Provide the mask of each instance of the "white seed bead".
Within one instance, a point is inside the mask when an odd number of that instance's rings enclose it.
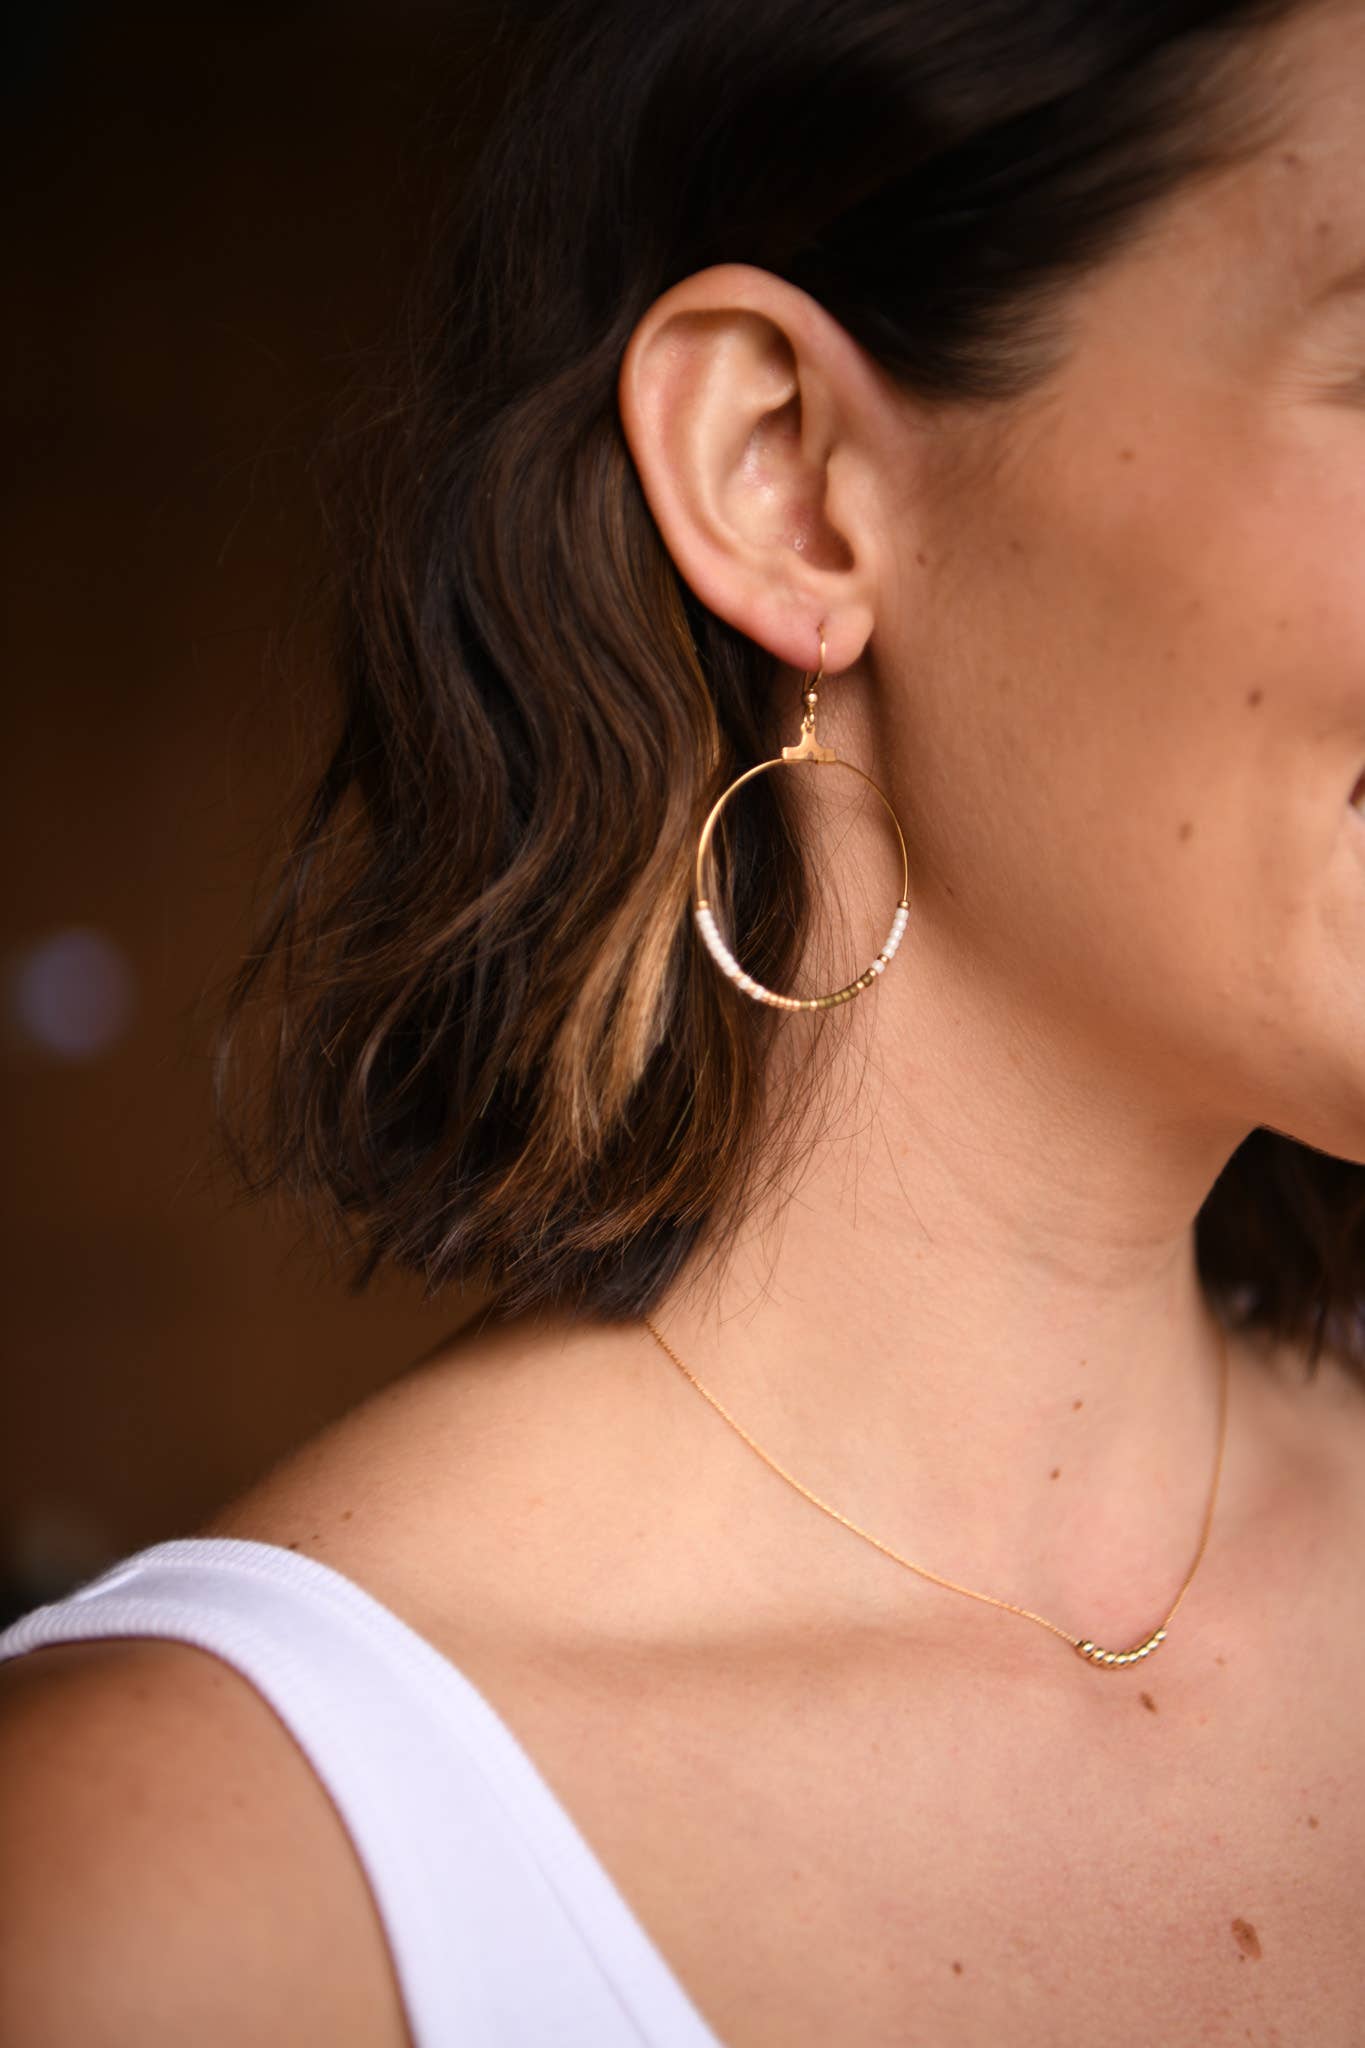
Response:
[[[732,983],[753,998],[790,1011],[798,1011],[819,1005],[765,989],[741,967],[722,937],[711,906],[694,906],[695,921],[709,952]],[[909,906],[897,905],[889,938],[870,966],[846,990],[838,992],[833,999],[836,1003],[849,1000],[883,972],[894,956],[909,920]]]

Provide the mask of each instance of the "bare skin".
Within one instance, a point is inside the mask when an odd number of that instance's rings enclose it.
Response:
[[[1307,1386],[1296,1361],[1239,1345],[1218,1532],[1167,1644],[1144,1668],[1100,1674],[1035,1625],[925,1584],[834,1525],[767,1470],[657,1352],[643,1354],[634,1331],[514,1327],[468,1334],[213,1520],[204,1532],[276,1540],[350,1573],[434,1643],[477,1683],[534,1759],[719,2039],[732,2048],[904,2043],[1147,2044],[1157,2039],[1357,2044],[1365,1981],[1358,1931],[1365,1858],[1365,1748],[1362,1744],[1365,1398],[1329,1359]],[[357,1875],[344,1945],[371,2004],[388,1982],[388,1962]]]
[[[729,265],[683,280],[641,320],[621,368],[621,417],[650,505],[681,572],[709,605],[789,665],[790,731],[824,630],[821,730],[887,788],[912,840],[912,922],[894,966],[852,1009],[822,1146],[780,1213],[756,1215],[722,1271],[685,1273],[655,1318],[678,1352],[763,1446],[822,1497],[913,1560],[1115,1645],[1139,1639],[1167,1610],[1194,1554],[1215,1455],[1218,1347],[1194,1267],[1194,1218],[1229,1153],[1259,1125],[1365,1161],[1365,828],[1346,802],[1365,760],[1365,293],[1324,295],[1365,252],[1365,14],[1342,6],[1307,11],[1275,42],[1286,137],[1262,160],[1179,200],[1077,294],[1074,350],[1044,391],[1008,410],[925,412],[894,388],[821,308],[767,272]],[[1358,2045],[1365,1984],[1359,1929],[1365,1865],[1365,1392],[1329,1359],[1307,1385],[1294,1355],[1234,1343],[1227,1453],[1212,1543],[1166,1645],[1145,1667],[1101,1674],[1036,1625],[926,1584],[831,1522],[759,1463],[641,1329],[543,1321],[472,1332],[350,1416],[204,1527],[305,1549],[372,1590],[473,1677],[533,1756],[727,2048],[1232,2042]],[[335,1937],[376,2040],[405,2038],[373,1906],[284,1735],[246,1686],[225,1680],[283,1891],[326,1862]],[[820,789],[810,809],[815,866],[868,891],[850,973],[876,951],[899,885],[875,810],[835,825]],[[163,1683],[205,1686],[198,1652],[161,1649]],[[793,1017],[778,1057],[801,1089],[804,1020]],[[93,1680],[147,1646],[79,1654]]]
[[[471,1330],[294,1455],[198,1531],[278,1543],[348,1573],[471,1677],[517,1736],[725,2048],[866,2047],[1148,2048],[1152,2040],[1357,2044],[1365,1993],[1358,1910],[1365,1870],[1365,1612],[1365,1395],[1329,1358],[1305,1386],[1299,1360],[1239,1343],[1216,1536],[1167,1643],[1147,1667],[1099,1673],[1037,1626],[926,1584],[837,1526],[766,1469],[637,1330],[543,1324]],[[259,1695],[220,1660],[179,1644],[135,1641],[47,1649],[0,1669],[0,1777],[26,1890],[66,1902],[27,1924],[0,1995],[24,2001],[27,1963],[64,2023],[35,2038],[171,2041],[239,2042],[405,2048],[409,2035],[375,1904],[341,1825],[305,1759]],[[83,1970],[67,1967],[74,1924],[83,1927]]]

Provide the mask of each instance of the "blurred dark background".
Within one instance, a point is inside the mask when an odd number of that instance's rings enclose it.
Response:
[[[3,1025],[5,1324],[0,1403],[0,1622],[67,1589],[118,1555],[189,1528],[303,1437],[408,1365],[478,1306],[466,1296],[422,1304],[419,1283],[391,1277],[352,1297],[292,1216],[241,1201],[213,1155],[208,1047],[217,996],[246,944],[253,894],[280,840],[305,743],[326,701],[326,619],[317,586],[326,546],[326,447],[361,396],[411,276],[512,69],[531,7],[415,4],[214,6],[188,9],[51,4],[26,12],[5,65],[5,580]]]

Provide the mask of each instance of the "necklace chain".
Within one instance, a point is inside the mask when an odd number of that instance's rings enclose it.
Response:
[[[1220,1348],[1220,1412],[1218,1449],[1204,1522],[1195,1558],[1173,1604],[1161,1623],[1142,1641],[1123,1651],[1105,1650],[1090,1639],[1079,1637],[1027,1608],[966,1587],[910,1561],[821,1500],[757,1444],[713,1394],[694,1375],[647,1316],[644,1324],[664,1351],[704,1397],[768,1465],[814,1505],[905,1568],[945,1588],[1032,1620],[1070,1643],[1079,1655],[1096,1667],[1114,1669],[1142,1661],[1160,1647],[1203,1558],[1212,1523],[1221,1475],[1226,1435],[1229,1367],[1227,1339],[1221,1321],[1217,1325]]]

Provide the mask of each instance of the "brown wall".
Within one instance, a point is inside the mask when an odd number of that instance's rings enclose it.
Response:
[[[478,64],[486,27],[469,7],[228,7],[171,10],[51,9],[9,89],[12,164],[5,233],[11,349],[2,393],[8,457],[3,778],[6,1327],[0,1420],[0,1603],[12,1614],[131,1548],[183,1531],[283,1450],[404,1366],[478,1305],[470,1297],[423,1306],[417,1282],[378,1281],[358,1300],[299,1241],[300,1223],[241,1204],[212,1164],[206,1051],[215,995],[245,942],[251,891],[278,835],[299,736],[318,715],[323,633],[309,591],[322,536],[309,462],[359,350],[381,336],[439,190],[454,177],[505,59]],[[81,1058],[55,1054],[39,1000],[52,983],[53,939],[75,927],[94,932],[132,977],[127,1024]],[[52,1014],[70,1022],[71,989]]]

